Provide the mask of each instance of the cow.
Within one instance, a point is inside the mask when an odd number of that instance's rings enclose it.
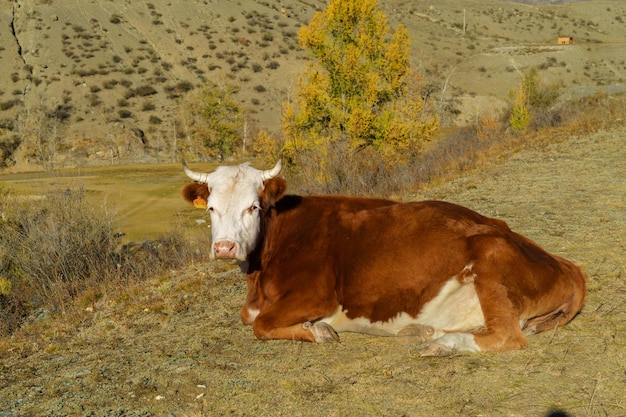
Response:
[[[258,170],[247,164],[220,167],[209,173],[192,171],[183,161],[184,172],[194,181],[184,188],[183,197],[210,212],[212,240],[210,251],[212,259],[236,259],[245,274],[248,292],[240,314],[244,324],[251,325],[257,339],[280,339],[316,342],[338,342],[338,332],[358,332],[372,335],[393,336],[416,343],[424,356],[444,356],[469,352],[514,350],[527,348],[526,336],[565,325],[580,312],[586,296],[586,277],[579,267],[564,258],[549,254],[533,241],[511,230],[504,221],[486,217],[465,207],[442,201],[407,202],[342,196],[302,196],[286,194],[287,182],[279,175],[282,167],[280,159],[271,170]]]

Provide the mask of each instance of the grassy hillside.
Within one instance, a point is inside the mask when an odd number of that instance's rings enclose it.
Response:
[[[626,164],[623,96],[599,95],[577,103],[565,124],[522,136],[503,135],[492,141],[467,128],[430,146],[412,180],[411,194],[396,196],[406,200],[439,199],[455,202],[507,221],[513,229],[537,241],[548,250],[579,263],[589,276],[589,298],[580,316],[565,328],[531,337],[526,351],[421,359],[415,346],[398,344],[394,339],[343,333],[337,346],[255,340],[250,328],[241,325],[238,314],[245,297],[245,284],[237,266],[229,262],[204,262],[199,254],[200,238],[186,248],[194,252],[182,262],[157,269],[152,242],[134,254],[158,272],[147,279],[131,273],[103,283],[107,271],[92,273],[95,284],[85,290],[67,285],[75,298],[39,304],[22,294],[23,324],[10,337],[0,338],[0,416],[248,416],[346,416],[350,415],[463,416],[620,416],[625,414],[626,320],[625,296]],[[117,0],[18,0],[0,5],[0,152],[11,151],[12,137],[21,129],[53,135],[61,146],[55,150],[54,168],[76,167],[41,174],[42,165],[21,148],[13,155],[19,160],[0,177],[0,199],[6,186],[16,191],[17,199],[45,213],[51,211],[46,190],[63,197],[70,186],[82,187],[88,203],[118,213],[117,230],[128,233],[116,242],[152,239],[175,227],[206,236],[206,213],[181,201],[180,191],[186,181],[172,147],[176,135],[174,119],[185,93],[206,79],[240,84],[239,96],[257,127],[278,129],[281,103],[303,64],[304,53],[295,46],[295,34],[322,3],[296,0],[282,2],[209,0],[132,2]],[[497,108],[525,70],[534,65],[548,82],[563,81],[562,100],[588,96],[599,88],[612,92],[624,88],[626,3],[615,1],[557,1],[443,0],[435,2],[380,1],[392,24],[403,22],[413,35],[413,63],[424,75],[446,126],[473,123],[479,115]],[[557,34],[574,36],[574,45],[555,46]],[[212,165],[194,164],[194,168],[210,170]],[[69,216],[62,203],[56,211]],[[556,114],[567,117],[567,106]]]
[[[239,85],[238,99],[248,112],[251,130],[263,128],[273,132],[279,131],[281,102],[285,100],[305,62],[306,53],[297,47],[297,32],[324,3],[290,0],[278,3],[259,0],[232,1],[224,0],[177,2],[154,0],[148,2],[104,1],[16,0],[0,5],[0,58],[4,66],[0,76],[0,150],[18,163],[11,170],[41,169],[41,162],[31,155],[34,143],[14,149],[22,132],[53,139],[55,149],[47,149],[55,167],[143,162],[171,162],[177,159],[174,146],[177,132],[174,120],[186,92],[206,80]],[[420,2],[393,0],[379,2],[394,28],[400,22],[408,28],[413,40],[412,63],[423,76],[447,126],[475,121],[479,114],[499,108],[508,91],[517,86],[521,73],[533,66],[540,67],[542,77],[549,82],[563,82],[563,91],[588,87],[623,84],[626,67],[625,3],[613,1],[539,2],[526,3],[492,0]],[[573,36],[574,45],[556,46],[558,35]]]
[[[461,177],[427,188],[411,198],[446,200],[466,205],[485,214],[502,218],[514,229],[532,238],[549,250],[581,264],[589,276],[589,296],[584,310],[572,323],[557,331],[530,336],[528,350],[504,353],[488,353],[435,359],[419,358],[415,346],[398,344],[394,339],[343,333],[341,344],[329,345],[255,340],[250,328],[242,325],[237,315],[245,297],[245,283],[236,265],[226,262],[199,263],[144,282],[105,288],[82,295],[63,317],[43,311],[30,317],[30,323],[11,338],[0,340],[0,416],[161,416],[165,415],[188,416],[346,416],[350,415],[429,416],[544,416],[548,415],[589,416],[619,416],[624,414],[626,347],[625,271],[626,193],[624,154],[625,129],[621,127],[587,135],[564,135],[556,143],[549,139],[530,142],[504,162],[493,159]]]

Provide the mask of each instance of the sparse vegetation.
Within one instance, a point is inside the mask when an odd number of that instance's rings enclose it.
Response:
[[[524,76],[520,82],[519,88],[510,93],[510,98],[511,106],[509,120],[510,125],[513,130],[518,133],[524,133],[529,126],[534,130],[538,130],[544,127],[560,124],[560,117],[552,107],[559,95],[559,91],[562,85],[561,83],[550,85],[543,83],[539,75],[537,68],[531,68]]]
[[[117,112],[120,118],[124,119],[132,117],[132,113],[130,110],[126,109],[119,109],[118,112]]]
[[[183,155],[188,155],[194,158],[217,158],[221,161],[234,155],[241,142],[241,134],[243,123],[243,113],[239,105],[232,99],[238,88],[232,85],[218,85],[210,83],[206,85],[198,92],[192,92],[188,97],[179,118],[187,140],[179,143],[179,148]]]
[[[93,204],[81,186],[71,188],[51,190],[35,200],[20,197],[5,189],[0,189],[0,212],[4,213],[0,225],[0,329],[0,336],[5,336],[13,331],[22,323],[24,318],[38,309],[54,312],[64,313],[72,305],[71,300],[84,292],[95,294],[107,288],[149,278],[189,261],[193,256],[182,235],[178,232],[172,232],[155,241],[147,241],[136,244],[120,246],[115,236],[115,217],[113,210],[101,204]]]

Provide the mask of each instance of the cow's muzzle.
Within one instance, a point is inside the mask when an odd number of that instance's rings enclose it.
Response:
[[[213,248],[216,259],[231,259],[236,258],[237,254],[237,243],[230,241],[218,241],[213,244]]]

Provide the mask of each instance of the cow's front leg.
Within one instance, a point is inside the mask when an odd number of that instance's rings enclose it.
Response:
[[[333,328],[326,323],[320,321],[312,323],[309,321],[285,327],[270,327],[266,326],[264,321],[259,317],[253,324],[253,330],[256,337],[263,340],[272,339],[280,339],[304,341],[322,343],[330,343],[339,341],[339,337]]]
[[[261,310],[252,324],[255,336],[260,339],[282,339],[315,342],[319,343],[338,342],[339,338],[336,332],[330,325],[319,320],[319,319],[328,315],[326,309],[320,309],[317,304],[309,306],[304,306],[300,303],[290,302],[283,300]]]
[[[319,321],[314,323],[308,322],[303,323],[303,327],[310,330],[313,334],[315,338],[315,342],[320,343],[333,343],[339,341],[339,337],[336,332],[329,324]]]

